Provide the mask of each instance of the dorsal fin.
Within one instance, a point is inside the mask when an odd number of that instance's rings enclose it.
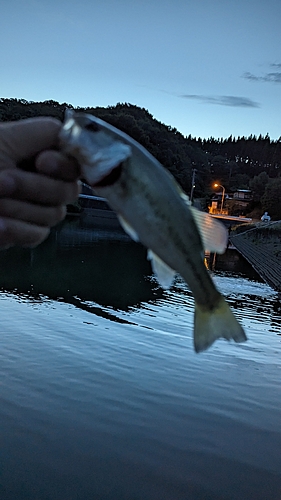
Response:
[[[224,253],[227,246],[228,238],[228,234],[226,229],[223,224],[216,220],[209,214],[200,211],[194,207],[190,206],[191,211],[201,237],[204,250],[208,250],[212,252],[216,252],[220,254]]]
[[[200,234],[204,250],[215,252],[220,254],[224,253],[227,246],[228,238],[228,234],[226,229],[223,224],[215,219],[210,215],[197,209],[192,206],[188,196],[182,190],[180,186],[178,186],[178,190],[181,197],[189,207]]]

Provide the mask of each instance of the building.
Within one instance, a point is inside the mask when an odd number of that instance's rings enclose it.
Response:
[[[229,195],[225,193],[224,197],[223,206],[222,208],[222,201],[223,193],[222,191],[213,195],[211,201],[211,206],[209,206],[209,213],[214,215],[219,214],[229,215],[228,214],[227,202],[229,198]]]
[[[208,212],[214,215],[218,214],[244,216],[247,210],[249,204],[253,199],[251,190],[245,189],[238,189],[232,193],[225,193],[223,206],[223,210],[221,206],[223,193],[219,192],[213,195],[211,201],[211,205]]]
[[[242,205],[247,206],[247,205],[253,198],[251,190],[245,189],[237,189],[233,194],[233,199],[234,199],[241,203]]]

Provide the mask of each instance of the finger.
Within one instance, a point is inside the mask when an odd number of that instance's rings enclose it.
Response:
[[[66,212],[66,206],[64,205],[53,207],[44,206],[38,205],[33,204],[22,201],[10,199],[0,199],[0,217],[7,217],[23,221],[42,226],[47,226],[51,227],[57,224],[65,218]]]
[[[2,123],[0,126],[0,131],[2,147],[1,148],[1,153],[6,156],[15,163],[25,158],[31,157],[43,150],[56,147],[58,140],[58,134],[62,124],[56,119],[49,117],[36,117],[34,118],[27,119],[6,123]]]
[[[8,218],[0,218],[0,248],[5,249],[14,246],[32,247],[36,246],[46,239],[49,235],[50,229],[46,227],[37,226],[29,223]]]
[[[38,171],[44,174],[54,178],[59,179],[66,181],[74,181],[79,178],[80,172],[80,168],[77,162],[73,159],[68,158],[60,152],[48,150],[43,152],[39,154],[36,160],[36,167]]]
[[[72,202],[76,200],[80,191],[80,187],[78,181],[74,182],[65,182],[61,180],[57,180],[40,174],[22,171],[18,169],[13,169],[0,172],[0,198],[10,198],[28,201],[39,204],[50,206],[64,205]]]

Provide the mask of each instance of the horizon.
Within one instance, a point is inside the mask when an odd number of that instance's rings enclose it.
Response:
[[[268,133],[264,134],[252,134],[252,133],[248,136],[235,136],[231,134],[227,137],[217,137],[211,136],[207,137],[193,136],[190,134],[185,135],[173,125],[165,123],[160,120],[155,116],[153,116],[150,110],[136,104],[133,104],[129,102],[118,102],[115,104],[110,104],[106,106],[75,106],[71,103],[65,102],[66,101],[60,102],[53,99],[47,99],[42,101],[38,101],[28,100],[24,98],[12,97],[1,97],[0,100],[15,100],[32,104],[48,102],[52,101],[56,103],[61,106],[64,104],[71,107],[75,110],[85,110],[88,108],[103,108],[105,109],[115,107],[118,105],[124,105],[135,106],[140,109],[143,109],[151,115],[153,119],[167,127],[175,128],[178,132],[182,134],[185,139],[189,138],[190,135],[192,140],[198,140],[207,141],[213,139],[218,142],[222,140],[227,141],[231,136],[233,140],[238,140],[243,138],[247,140],[255,138],[258,140],[259,138],[264,139],[269,138],[270,142],[281,142],[281,134],[277,139],[273,139]]]

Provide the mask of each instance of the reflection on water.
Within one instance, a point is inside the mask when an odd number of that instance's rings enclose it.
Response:
[[[263,281],[258,274],[248,262],[248,261],[241,256],[238,252],[232,248],[233,249],[227,249],[224,254],[215,254],[208,252],[205,260],[207,268],[211,270],[231,272],[237,275],[246,276],[254,281],[258,281],[263,282]]]
[[[97,241],[89,246],[77,246],[61,247],[49,239],[46,243],[33,250],[13,249],[3,252],[0,261],[0,286],[4,289],[37,297],[42,294],[54,299],[60,299],[78,305],[77,297],[83,302],[89,301],[119,309],[125,309],[142,301],[146,301],[156,296],[161,296],[161,291],[156,285],[152,286],[151,281],[146,278],[150,273],[150,265],[146,258],[146,250],[139,244],[116,241]]]
[[[219,341],[206,353],[195,355],[192,345],[193,299],[187,286],[178,276],[171,290],[162,292],[151,275],[144,248],[134,243],[101,240],[81,248],[62,248],[52,238],[38,249],[4,251],[0,257],[0,305],[1,309],[0,366],[0,500],[93,500],[216,500],[281,499],[281,397],[280,376],[281,370],[280,303],[277,292],[247,273],[247,267],[215,271],[213,275],[218,287],[226,296],[248,334],[248,342],[240,345]]]

